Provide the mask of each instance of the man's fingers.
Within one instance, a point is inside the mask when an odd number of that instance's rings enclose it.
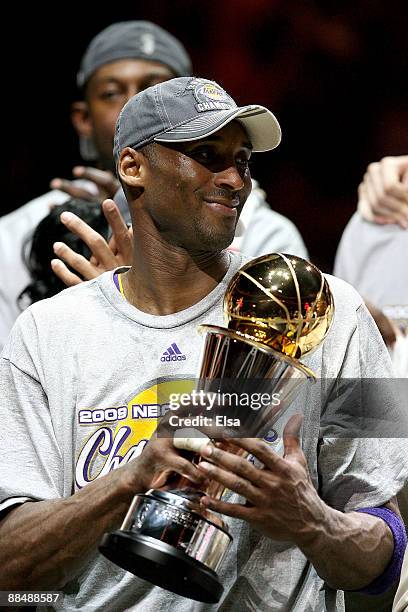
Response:
[[[368,184],[362,183],[359,187],[358,194],[359,192],[358,210],[362,217],[369,221],[383,225],[388,224],[397,224],[404,229],[408,229],[408,206],[402,205],[400,200],[390,195],[377,199],[373,189]]]
[[[100,273],[86,258],[74,251],[63,242],[57,242],[53,244],[53,249],[56,255],[82,276],[85,280],[89,280],[99,275]]]
[[[86,189],[78,186],[74,184],[70,181],[65,179],[56,178],[51,181],[50,186],[53,189],[58,189],[65,192],[69,195],[74,198],[78,198],[83,199],[89,201],[95,201],[96,197]]]
[[[378,200],[376,190],[375,192],[374,186],[368,175],[365,175],[364,180],[364,189],[366,196],[366,198],[370,205],[371,212],[374,213],[378,212],[377,209]]]
[[[208,479],[213,480],[221,484],[225,487],[244,497],[249,501],[255,505],[259,502],[262,494],[261,489],[252,484],[253,481],[239,475],[237,468],[231,468],[226,470],[206,461],[201,461],[197,467]],[[247,462],[258,474],[262,473],[259,469],[255,468]],[[259,478],[255,479],[259,482]]]
[[[209,442],[209,438],[203,434],[198,430],[194,428],[181,428],[175,431],[173,440],[173,444],[175,448],[186,450],[194,452],[198,452],[205,442]]]
[[[116,203],[111,199],[106,199],[102,205],[104,215],[112,230],[112,235],[113,241],[110,247],[114,244],[114,248],[116,252],[120,253],[123,259],[123,264],[127,265],[131,265],[132,261],[133,244],[132,235],[123,218]]]
[[[378,162],[370,163],[358,191],[359,195],[358,209],[361,215],[368,220],[383,224],[397,224],[408,230],[408,189],[405,180],[405,176],[408,170],[408,156],[388,156]]]
[[[105,239],[78,216],[70,212],[62,212],[60,218],[62,223],[71,231],[85,242],[98,262],[107,270],[113,269],[116,264],[114,256]],[[72,265],[69,260],[69,265]]]
[[[358,211],[362,218],[368,221],[373,222],[374,220],[374,216],[368,198],[367,192],[364,183],[361,183],[358,188],[358,202],[357,207]]]
[[[254,466],[246,459],[229,452],[224,451],[216,446],[204,445],[200,451],[203,458],[234,472],[246,478],[255,484],[259,482],[259,469]],[[234,438],[227,441],[228,445],[236,446],[245,450],[260,460],[270,471],[285,470],[285,464],[283,459],[269,447],[264,441],[253,438]]]
[[[205,508],[208,508],[217,512],[228,516],[246,520],[250,519],[254,514],[253,509],[241,504],[236,504],[225,502],[218,500],[205,496],[200,500],[200,504]]]
[[[61,260],[57,259],[51,259],[51,267],[53,271],[60,280],[68,287],[73,286],[79,284],[83,282],[81,278],[70,271],[69,271],[67,267]]]
[[[402,202],[408,203],[408,191],[404,185],[403,177],[408,168],[408,156],[401,156],[395,157],[389,156],[382,159],[380,163],[383,188],[385,193],[387,193],[391,190],[396,188],[398,192],[398,196]]]
[[[111,172],[98,169],[91,167],[77,166],[73,168],[73,174],[75,177],[89,180],[95,183],[100,188],[104,190],[109,197],[113,196],[119,188],[119,183],[115,176]]]
[[[173,470],[181,475],[186,477],[196,484],[201,484],[207,481],[207,477],[202,471],[200,472],[195,465],[191,462],[180,456],[175,456],[174,461],[172,466],[170,466]]]
[[[245,450],[257,458],[265,467],[274,472],[281,472],[286,470],[286,466],[284,460],[272,449],[263,440],[254,438],[232,438],[228,440],[228,444],[237,446]]]
[[[384,188],[382,180],[381,167],[379,162],[369,164],[367,171],[364,177],[364,181],[368,189],[372,195],[372,200],[375,201],[379,199],[383,196],[384,192]]]
[[[398,224],[400,227],[406,230],[408,229],[408,216],[404,213],[395,213],[395,219],[394,223]]]
[[[284,453],[284,457],[288,458],[302,451],[300,441],[300,433],[303,422],[303,416],[299,414],[294,414],[288,421],[285,426],[283,433]]]
[[[383,225],[395,224],[396,222],[395,220],[388,217],[378,215],[374,215],[373,218],[373,220],[376,224]]]

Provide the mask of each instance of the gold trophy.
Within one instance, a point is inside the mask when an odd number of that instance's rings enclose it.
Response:
[[[240,422],[239,430],[234,432],[225,427],[214,442],[226,450],[242,456],[247,454],[224,439],[232,436],[264,438],[288,407],[305,381],[315,381],[314,374],[297,360],[315,349],[324,339],[330,327],[334,311],[333,297],[326,279],[316,266],[296,256],[275,253],[252,260],[236,273],[228,286],[224,300],[224,310],[228,328],[209,325],[200,326],[204,341],[197,391],[242,397],[256,391],[280,398],[278,403],[273,402],[255,411],[237,401],[227,407],[228,416],[237,416]],[[188,598],[209,603],[217,603],[222,596],[223,588],[217,573],[232,541],[227,526],[220,516],[200,507],[200,498],[205,495],[220,499],[225,487],[211,480],[203,491],[185,478],[176,475],[163,488],[135,496],[120,530],[104,536],[99,549],[106,557],[125,569],[154,584]],[[189,453],[193,462],[199,462],[199,455]]]

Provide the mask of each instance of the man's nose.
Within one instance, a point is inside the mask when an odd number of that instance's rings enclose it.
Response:
[[[215,185],[218,187],[227,189],[234,192],[239,191],[243,189],[245,185],[244,181],[241,175],[235,165],[232,165],[227,168],[216,173],[215,181]]]

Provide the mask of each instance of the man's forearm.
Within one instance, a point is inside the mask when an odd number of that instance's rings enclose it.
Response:
[[[346,590],[357,590],[366,586],[383,573],[392,558],[394,547],[394,541],[392,533],[387,524],[381,519],[368,514],[355,512],[343,513],[327,507],[326,520],[305,537],[298,544],[304,554],[312,563],[318,573],[331,587]],[[392,505],[386,505],[391,509],[396,510]]]
[[[66,499],[27,503],[11,511],[0,524],[0,589],[60,588],[78,573],[95,551],[103,533],[119,526],[125,515],[134,494],[126,479],[126,472],[118,469],[88,485],[80,491]]]

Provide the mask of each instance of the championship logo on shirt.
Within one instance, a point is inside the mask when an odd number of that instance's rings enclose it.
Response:
[[[86,437],[77,458],[75,472],[75,484],[77,489],[108,473],[112,470],[124,464],[141,453],[157,427],[158,419],[169,410],[169,399],[171,394],[190,394],[196,381],[189,379],[182,380],[178,379],[163,379],[149,382],[147,387],[139,391],[127,404],[117,407],[112,407],[92,409],[81,409],[78,413],[78,424],[80,429],[87,426],[92,428],[92,433]]]

